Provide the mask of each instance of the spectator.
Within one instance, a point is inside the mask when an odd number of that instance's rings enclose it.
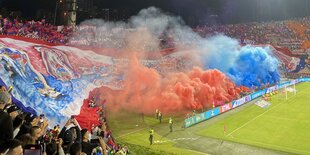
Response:
[[[4,148],[6,153],[4,154],[9,155],[22,155],[23,153],[23,149],[20,141],[13,139],[12,140],[8,140],[5,144],[6,145],[2,148]]]
[[[71,145],[76,142],[80,143],[81,141],[81,134],[80,130],[78,126],[78,124],[75,118],[71,119],[69,119],[61,131],[59,135],[60,138],[64,139],[64,142],[63,147],[65,151],[65,152],[69,152]]]
[[[0,88],[0,92],[2,92],[6,91],[6,87],[1,85]]]
[[[89,107],[96,107],[96,102],[94,97],[93,96],[89,102]]]
[[[35,116],[33,116],[33,115],[29,113],[25,113],[24,116],[25,114],[25,121],[20,128],[20,130],[18,134],[17,133],[16,138],[18,138],[23,135],[26,134],[30,134],[31,126],[32,128],[32,123],[35,118]]]
[[[82,152],[82,148],[81,143],[76,142],[72,144],[70,148],[70,155],[86,155],[86,154]]]
[[[60,137],[57,142],[52,142],[47,144],[46,149],[46,154],[49,155],[55,155],[58,151],[58,155],[65,155],[64,151],[62,147],[63,141]]]
[[[31,136],[37,141],[37,140],[41,140],[42,142],[43,138],[43,135],[45,135],[48,127],[48,123],[46,118],[38,117],[36,117],[31,123],[32,127],[30,131]]]
[[[54,142],[50,142],[52,143],[48,143],[46,146],[46,155],[56,155],[57,153],[57,144]]]
[[[32,138],[34,141],[38,141],[39,139],[42,135],[42,129],[38,126],[33,126],[30,131],[30,134]]]
[[[21,115],[19,115],[14,119],[13,124],[13,137],[14,139],[19,132],[20,130],[20,128],[24,122],[23,116]]]
[[[6,21],[0,24],[0,34],[5,35],[22,36],[27,38],[40,39],[48,42],[64,44],[64,43],[68,42],[69,37],[70,37],[74,27],[65,27],[60,30],[57,30],[58,27],[50,24],[46,24],[45,22],[39,21],[19,21],[15,19],[13,20],[7,18],[3,19],[0,16],[0,21]]]
[[[18,116],[19,112],[19,110],[20,110],[17,106],[13,105],[8,108],[7,109],[7,113],[9,114],[13,121],[14,121],[17,116]]]
[[[81,146],[82,144],[82,151],[87,154],[91,154],[93,149],[97,147],[98,145],[91,144],[90,142],[91,136],[87,129],[82,129],[81,131],[82,141]]]
[[[5,87],[2,87],[2,90],[0,92],[1,93],[0,96],[0,103],[4,104],[3,108],[2,105],[0,108],[4,110],[6,106],[7,107],[10,106],[12,104],[12,100],[11,96],[6,89],[3,89]]]
[[[129,153],[128,148],[129,147],[125,146],[121,148],[117,153],[117,154],[122,155],[127,155]]]
[[[11,98],[10,94],[6,91],[2,91],[4,92],[0,92],[0,128],[0,146],[8,140],[13,138],[13,123],[11,118],[9,114],[5,112],[4,113],[4,108],[7,104],[11,103]]]
[[[35,142],[31,136],[30,134],[25,134],[21,136],[18,138],[18,141],[19,139],[22,144],[23,148],[27,145],[31,144],[34,145],[35,143]]]

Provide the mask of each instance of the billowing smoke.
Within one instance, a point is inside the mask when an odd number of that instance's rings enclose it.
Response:
[[[278,82],[280,78],[279,76],[278,67],[279,62],[276,58],[271,56],[270,49],[269,47],[257,47],[245,46],[240,49],[239,54],[233,67],[230,68],[228,72],[232,79],[239,85],[243,85],[248,87],[255,86],[261,86],[264,84],[274,84]]]
[[[270,47],[268,46],[263,47],[253,46],[249,45],[241,47],[237,41],[231,38],[222,35],[218,35],[208,39],[204,45],[203,43],[202,49],[206,51],[203,55],[202,60],[205,68],[215,68],[220,70],[225,73],[232,78],[234,82],[238,85],[242,85],[248,87],[256,86],[260,86],[266,84],[273,84],[279,82],[278,64],[279,64],[278,60],[274,57]]]
[[[267,47],[254,47],[250,46],[240,47],[239,43],[234,39],[221,35],[215,36],[211,38],[203,38],[192,30],[190,27],[186,26],[180,18],[171,16],[154,7],[141,10],[139,14],[131,18],[128,23],[120,22],[113,23],[100,20],[93,20],[85,21],[71,40],[71,42],[81,39],[90,45],[99,45],[104,48],[111,48],[118,49],[128,60],[115,67],[123,78],[123,84],[122,91],[112,91],[106,98],[107,102],[116,109],[123,108],[130,109],[134,111],[148,113],[153,113],[154,109],[158,108],[167,113],[179,111],[178,112],[196,109],[202,109],[220,103],[228,102],[239,97],[239,93],[244,90],[242,86],[259,85],[268,82],[270,83],[278,81],[277,64],[277,60],[270,56],[271,52]],[[169,63],[167,56],[163,56],[155,61],[150,67],[141,64],[150,54],[159,52],[163,46],[163,39],[166,46],[175,48],[176,52],[186,56],[187,60],[180,60],[183,66],[181,70],[177,67],[173,70],[166,71],[161,62]],[[92,33],[83,33],[84,29],[92,29]],[[189,70],[184,69],[184,68],[192,68]]]
[[[165,77],[161,76],[155,69],[148,68],[140,64],[136,56],[132,56],[131,59],[129,66],[130,66],[125,74],[124,88],[120,91],[110,92],[106,99],[113,104],[109,105],[116,110],[123,108],[129,110],[151,114],[157,108],[163,112],[172,114],[172,113],[189,111],[193,109],[197,109],[201,110],[205,108],[209,108],[213,106],[213,104],[218,105],[228,102],[239,97],[239,94],[243,89],[236,87],[234,83],[224,74],[217,70],[209,70],[203,71],[200,67],[195,67],[187,73],[179,72],[168,73]]]

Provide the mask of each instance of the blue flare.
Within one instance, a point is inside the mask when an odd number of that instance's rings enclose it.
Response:
[[[207,70],[207,68],[216,68],[220,70],[226,74],[238,85],[242,85],[250,88],[253,86],[257,86],[259,87],[266,84],[273,84],[278,82],[280,78],[278,70],[278,66],[279,62],[273,55],[271,50],[268,45],[262,47],[249,45],[241,47],[237,41],[228,37],[220,35],[215,37],[210,38],[208,44],[211,49],[209,53],[204,55],[203,60],[204,66]],[[204,47],[208,49],[208,46]]]
[[[248,86],[246,87],[256,86],[260,86],[264,84],[273,84],[278,82],[280,78],[278,71],[278,60],[274,57],[271,56],[270,48],[266,47],[261,47],[245,46],[240,49],[240,53],[237,58],[236,60],[236,64],[229,69],[228,72],[229,76],[234,80],[236,84],[241,85]]]

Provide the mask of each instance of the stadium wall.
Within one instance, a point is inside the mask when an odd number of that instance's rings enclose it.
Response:
[[[310,82],[310,78],[301,78],[293,80],[292,80],[267,88],[258,91],[246,96],[239,99],[223,105],[212,109],[202,113],[196,115],[186,119],[185,118],[184,127],[187,128],[196,124],[204,121],[221,114],[230,110],[238,107],[255,99],[260,97],[264,95],[275,91],[287,86],[293,85],[302,82]]]

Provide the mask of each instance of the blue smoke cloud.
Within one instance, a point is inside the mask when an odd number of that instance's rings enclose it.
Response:
[[[250,88],[253,86],[260,86],[264,84],[273,84],[278,82],[280,78],[278,70],[278,66],[279,62],[273,55],[270,47],[266,46],[258,47],[260,46],[253,46],[249,45],[245,46],[240,46],[237,40],[222,35],[218,35],[208,39],[204,44],[203,42],[202,51],[208,51],[203,54],[203,64],[206,69],[213,69],[215,68],[220,70],[226,74],[238,85],[242,85],[246,86]]]

